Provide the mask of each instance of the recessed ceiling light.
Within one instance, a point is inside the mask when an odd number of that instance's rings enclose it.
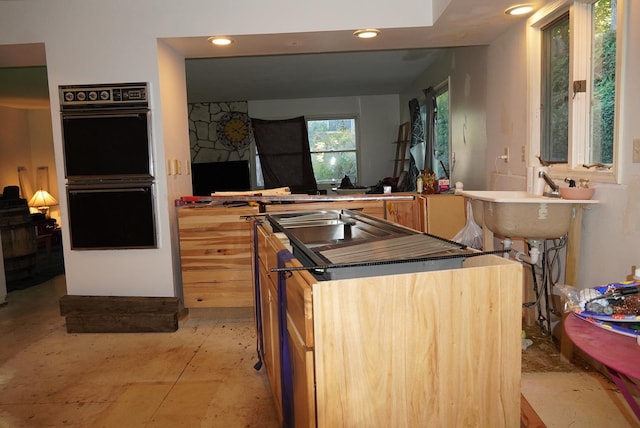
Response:
[[[359,38],[365,38],[363,39],[373,38],[377,37],[380,33],[380,31],[376,29],[362,29],[354,32],[353,35]]]
[[[509,7],[509,8],[505,10],[505,13],[509,15],[515,16],[527,14],[533,10],[533,7],[530,5],[517,5],[515,6]]]
[[[231,38],[219,36],[208,37],[208,41],[212,44],[219,46],[225,46],[230,44],[234,41]]]

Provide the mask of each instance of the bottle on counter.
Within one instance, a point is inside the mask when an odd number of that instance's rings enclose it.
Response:
[[[416,192],[420,194],[423,192],[423,187],[424,185],[423,178],[422,176],[418,176],[416,180]]]

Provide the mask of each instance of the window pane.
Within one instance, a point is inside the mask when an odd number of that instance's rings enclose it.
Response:
[[[312,162],[315,178],[318,183],[339,183],[346,174],[355,185],[357,181],[356,125],[355,118],[342,119],[308,120],[307,124]]]
[[[317,183],[339,183],[345,175],[349,176],[353,184],[357,183],[356,153],[352,151],[347,152],[320,152],[311,154],[314,173]]]
[[[448,90],[436,96],[436,103],[437,107],[436,118],[434,151],[435,155],[435,164],[433,168],[437,178],[443,178],[448,176],[450,171],[449,162],[449,93]],[[443,164],[446,171],[443,168]]]
[[[613,141],[615,102],[616,43],[616,27],[615,16],[616,0],[599,0],[594,5],[593,19],[592,92],[591,131],[591,147],[589,158],[589,163],[613,163]]]
[[[308,130],[311,152],[318,151],[351,150],[356,150],[355,125],[355,119],[333,119],[329,120],[311,120],[307,121]]]
[[[566,15],[553,23],[543,31],[543,67],[542,71],[543,83],[543,90],[542,99],[543,109],[541,155],[543,159],[553,162],[568,162],[568,123],[569,55],[570,40],[569,35],[569,16]]]

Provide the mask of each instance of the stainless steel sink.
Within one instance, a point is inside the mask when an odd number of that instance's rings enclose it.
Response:
[[[321,245],[331,245],[391,236],[395,234],[407,234],[407,232],[402,233],[397,230],[390,230],[364,221],[362,217],[355,216],[341,211],[322,211],[299,215],[279,215],[269,216],[277,220],[278,224],[284,228],[287,234],[293,237],[309,248]]]
[[[343,224],[324,225],[288,228],[287,230],[303,243],[310,247],[316,245],[324,245],[348,241],[360,240],[373,238],[377,236],[384,236],[389,234],[383,233],[376,234],[368,232],[361,227],[354,224],[342,223]]]
[[[362,277],[443,269],[460,268],[463,259],[472,253],[463,245],[405,228],[398,225],[351,210],[331,210],[302,213],[293,213],[271,214],[266,216],[274,231],[284,233],[289,240],[294,256],[318,278],[323,280]]]

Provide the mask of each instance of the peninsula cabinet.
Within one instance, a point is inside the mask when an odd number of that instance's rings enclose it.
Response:
[[[461,268],[326,281],[319,280],[294,257],[283,234],[273,232],[266,220],[256,226],[257,294],[259,298],[261,354],[277,407],[288,426],[303,427],[514,427],[520,424],[521,319],[522,269],[521,264],[493,255],[479,255],[466,258]]]
[[[252,222],[246,218],[267,213],[276,213],[317,210],[351,209],[360,210],[366,214],[398,223],[422,231],[424,215],[424,200],[419,197],[388,201],[372,195],[371,200],[355,200],[341,199],[330,201],[296,202],[295,195],[287,198],[287,203],[272,203],[259,206],[247,206],[194,204],[177,207],[180,248],[180,254],[184,301],[185,308],[251,308],[254,304],[253,296],[252,257]]]
[[[258,207],[220,207],[192,206],[179,208],[178,213],[181,267],[183,284],[184,306],[190,308],[253,307],[253,301],[251,261],[252,257],[251,223],[245,216],[258,215]]]

